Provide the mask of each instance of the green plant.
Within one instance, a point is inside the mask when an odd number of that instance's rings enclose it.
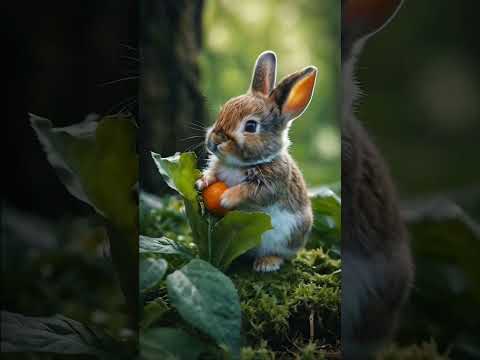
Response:
[[[131,270],[137,268],[138,237],[137,208],[134,189],[138,176],[138,162],[135,150],[135,140],[136,126],[134,119],[129,116],[121,114],[101,118],[90,114],[82,123],[56,129],[48,119],[30,114],[30,121],[47,156],[62,183],[71,194],[92,207],[99,224],[108,235],[112,261],[126,300],[130,328],[135,328],[137,320],[137,274]],[[131,358],[135,350],[135,337],[132,330],[127,335],[111,336],[105,331],[60,315],[49,317],[29,317],[18,314],[2,311],[2,350],[9,352],[37,352],[67,354],[86,354],[105,359],[122,359]],[[163,263],[159,262],[156,267],[150,266],[150,276],[142,279],[144,284],[154,284]],[[151,275],[155,268],[155,276]]]
[[[32,114],[30,120],[49,161],[56,171],[59,178],[70,193],[80,200],[92,206],[108,233],[112,257],[120,283],[130,309],[136,309],[136,297],[132,295],[136,293],[137,279],[130,269],[137,267],[137,258],[131,254],[136,254],[138,247],[138,225],[137,220],[138,208],[134,196],[134,187],[138,180],[138,160],[135,150],[135,140],[136,126],[134,118],[119,114],[98,119],[94,116],[88,116],[82,123],[62,128],[54,128],[49,120]]]
[[[226,270],[232,262],[236,258],[252,248],[259,245],[263,233],[271,228],[271,221],[269,215],[259,212],[231,211],[220,219],[205,212],[195,187],[195,182],[201,174],[197,167],[196,153],[178,153],[171,157],[163,158],[152,152],[153,158],[161,174],[168,185],[182,196],[185,205],[186,215],[192,231],[193,240],[198,249],[198,254],[200,258],[211,263],[222,270]]]
[[[5,311],[2,311],[1,315],[2,321],[2,332],[7,334],[8,338],[2,337],[1,346],[2,352],[37,352],[71,354],[83,354],[92,355],[101,359],[128,359],[131,354],[128,344],[123,343],[111,337],[100,329],[85,325],[73,320],[60,315],[49,317],[31,317]]]
[[[480,251],[480,225],[463,209],[457,204],[448,200],[436,201],[410,209],[408,223],[416,270],[415,286],[403,312],[398,334],[399,341],[403,344],[416,343],[433,338],[438,346],[439,351],[443,352],[448,348],[450,358],[476,358],[480,356],[480,347],[478,341],[480,318],[478,311],[480,304],[480,272],[477,255]]]
[[[194,153],[182,153],[164,159],[157,154],[152,154],[160,173],[168,185],[182,196],[193,240],[196,246],[197,254],[186,247],[165,237],[157,238],[141,237],[140,250],[142,257],[140,261],[140,275],[141,283],[146,285],[140,289],[144,294],[157,282],[161,280],[165,272],[166,264],[165,260],[156,258],[156,254],[175,255],[191,260],[181,268],[168,275],[165,281],[170,304],[174,306],[185,321],[214,340],[218,346],[235,358],[240,356],[241,311],[237,292],[231,280],[220,271],[227,269],[236,258],[260,243],[262,234],[272,228],[269,216],[262,213],[234,211],[219,219],[205,213],[194,185],[200,174]],[[192,259],[196,254],[198,258]]]
[[[339,258],[340,256],[341,227],[341,198],[333,191],[327,187],[320,187],[311,192],[311,197],[312,209],[315,215],[311,239],[307,245],[307,248],[315,248],[322,247],[330,249],[331,254]]]
[[[215,217],[206,212],[194,185],[200,175],[194,153],[179,153],[167,158],[152,154],[160,173],[168,185],[182,197],[183,207],[172,197],[157,199],[155,207],[149,208],[144,200],[140,202],[141,232],[140,243],[141,271],[148,271],[141,278],[148,279],[157,276],[157,281],[148,281],[141,294],[144,304],[141,329],[142,356],[148,358],[154,349],[165,356],[194,359],[205,353],[215,357],[248,358],[249,348],[241,348],[247,343],[258,347],[258,340],[264,338],[275,347],[275,337],[287,343],[290,336],[297,338],[304,329],[305,317],[316,316],[312,323],[318,344],[306,349],[305,354],[313,354],[312,349],[321,343],[336,342],[339,336],[339,272],[340,262],[331,258],[319,248],[301,253],[299,257],[277,274],[257,274],[246,268],[237,259],[248,250],[259,245],[263,233],[271,228],[270,218],[267,214],[256,212],[231,211],[222,218]],[[338,241],[340,221],[340,200],[331,190],[323,189],[313,196],[316,216],[325,218],[317,222],[314,236],[321,237],[327,234]],[[168,338],[178,329],[185,333],[185,340],[178,344],[168,342]],[[189,338],[192,342],[193,353],[184,353]],[[168,260],[167,276],[163,280],[164,270],[164,260]],[[182,227],[182,222],[188,222],[189,228]],[[198,346],[201,338],[203,346]]]

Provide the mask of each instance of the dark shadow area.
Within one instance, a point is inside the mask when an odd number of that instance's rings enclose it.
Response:
[[[22,340],[28,354],[2,354],[2,358],[48,359],[67,358],[62,354],[53,355],[62,347],[60,338],[56,349],[36,337],[34,330],[40,320],[24,318],[20,315],[53,319],[56,314],[61,314],[66,320],[44,320],[45,329],[71,339],[70,333],[74,328],[85,341],[95,342],[100,339],[88,329],[82,334],[82,326],[102,329],[111,338],[122,338],[135,342],[136,336],[111,258],[107,232],[92,207],[72,196],[46,154],[30,123],[29,113],[48,118],[56,128],[79,124],[91,113],[101,116],[137,112],[137,83],[139,63],[138,40],[138,3],[130,1],[78,1],[38,3],[19,1],[5,4],[3,20],[7,40],[2,47],[7,64],[3,69],[7,79],[7,115],[3,115],[7,130],[2,131],[6,153],[3,171],[4,188],[2,203],[2,292],[2,352],[21,350],[21,345],[9,342],[13,338]],[[43,345],[42,354],[32,354],[34,342]],[[13,324],[22,325],[25,333],[19,332]],[[33,332],[29,341],[28,333],[30,328]],[[90,353],[84,349],[78,353]]]
[[[392,22],[368,42],[357,65],[357,75],[362,93],[358,107],[358,115],[388,164],[399,194],[403,214],[408,225],[416,270],[415,282],[410,299],[401,317],[396,341],[403,348],[430,342],[428,354],[444,354],[445,358],[458,359],[480,359],[480,319],[478,309],[480,305],[480,267],[475,255],[480,253],[480,174],[478,140],[480,129],[480,49],[476,28],[477,16],[480,4],[474,1],[442,1],[406,1]],[[410,347],[410,353],[398,351],[405,356],[414,352]]]

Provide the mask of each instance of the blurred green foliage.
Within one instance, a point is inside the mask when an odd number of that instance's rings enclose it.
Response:
[[[477,359],[480,355],[479,279],[480,270],[476,256],[480,242],[479,220],[480,216],[480,167],[478,163],[478,136],[480,129],[480,45],[475,27],[480,3],[472,0],[457,2],[439,0],[434,2],[428,1],[406,1],[394,20],[382,31],[368,42],[358,62],[358,78],[364,95],[359,104],[359,118],[365,124],[389,165],[402,199],[410,200],[404,203],[408,219],[416,270],[415,286],[401,319],[397,340],[402,344],[418,344],[433,338],[436,345],[429,346],[432,358],[441,358],[436,349],[443,354],[448,349],[450,359]],[[413,347],[409,351],[400,353],[403,359],[417,358],[418,348]]]
[[[378,360],[448,360],[448,353],[443,353],[439,351],[436,343],[432,340],[428,342],[423,342],[419,345],[412,345],[407,347],[401,348],[393,345],[388,348],[379,355]]]
[[[358,107],[360,120],[365,123],[388,161],[397,184],[404,198],[421,197],[448,192],[467,192],[480,184],[480,167],[478,163],[478,136],[480,128],[480,46],[475,26],[480,3],[470,0],[455,2],[444,0],[432,1],[406,1],[394,20],[386,28],[367,43],[358,65],[358,79],[365,94]],[[467,195],[465,205],[476,209],[477,220],[480,215],[478,190],[476,198]]]
[[[337,123],[337,85],[339,69],[340,15],[340,2],[335,0],[321,1],[270,1],[245,0],[240,3],[228,1],[208,1],[204,13],[204,37],[205,41],[201,58],[201,86],[206,96],[210,122],[213,122],[221,105],[230,98],[245,93],[249,87],[254,63],[258,55],[265,50],[274,50],[278,56],[277,72],[277,81],[289,74],[310,65],[316,66],[319,70],[314,95],[307,111],[295,121],[290,132],[292,143],[291,152],[299,164],[310,186],[335,182],[340,178],[340,141]]]
[[[134,144],[136,127],[133,117],[120,115],[100,118],[90,115],[82,122],[67,127],[55,128],[48,119],[32,115],[31,124],[50,164],[69,193],[92,207],[89,216],[65,219],[65,223],[49,222],[40,217],[20,213],[8,208],[4,223],[7,229],[6,241],[1,245],[9,254],[2,273],[5,294],[1,302],[10,312],[7,330],[2,335],[2,344],[8,344],[8,352],[38,352],[61,354],[85,354],[98,353],[105,357],[118,350],[121,343],[127,345],[116,357],[125,356],[136,347],[137,272],[131,270],[137,268],[138,240],[137,221],[138,207],[135,201],[134,185],[137,181],[138,167]],[[102,329],[102,335],[91,332],[90,323]],[[54,313],[60,313],[63,318],[53,318]]]
[[[54,247],[46,249],[36,249],[23,243],[5,242],[4,249],[9,255],[4,258],[3,265],[4,269],[2,299],[4,305],[8,310],[35,316],[49,316],[57,313],[87,323],[103,327],[112,335],[119,336],[127,330],[127,318],[124,301],[111,262],[105,257],[107,237],[103,227],[94,225],[91,218],[68,218],[58,226]]]

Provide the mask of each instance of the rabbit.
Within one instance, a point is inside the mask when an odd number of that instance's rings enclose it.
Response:
[[[408,297],[414,277],[414,269],[406,226],[401,217],[396,192],[387,167],[377,148],[360,122],[356,119],[353,109],[359,92],[353,77],[355,61],[367,39],[382,28],[395,14],[402,4],[402,0],[342,0],[342,33],[341,37],[342,93],[342,183],[342,304],[342,347],[345,360],[370,359],[392,338],[401,307]]]
[[[313,66],[307,67],[286,77],[276,86],[276,55],[271,50],[261,53],[256,61],[250,87],[246,94],[228,100],[223,106],[214,125],[206,131],[206,146],[209,154],[207,167],[203,172],[203,176],[196,184],[197,189],[201,190],[217,181],[224,181],[229,188],[221,195],[220,204],[227,209],[234,209],[263,211],[271,216],[272,229],[263,234],[261,245],[249,252],[254,258],[253,269],[258,272],[271,272],[279,270],[285,260],[291,259],[305,244],[313,222],[312,211],[306,185],[301,172],[288,151],[289,144],[288,131],[291,124],[307,109],[314,91],[317,69]]]

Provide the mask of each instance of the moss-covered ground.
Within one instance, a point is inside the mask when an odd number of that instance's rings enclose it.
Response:
[[[242,359],[319,359],[339,356],[340,336],[340,261],[321,248],[315,248],[301,251],[296,258],[286,263],[277,273],[256,273],[252,271],[251,259],[241,258],[232,265],[227,274],[236,286],[240,298],[242,313],[242,334],[243,340]],[[165,235],[194,249],[184,217],[181,212],[181,205],[175,198],[165,198],[153,208],[144,204],[141,213],[142,234],[154,237]],[[157,314],[152,317],[145,317],[161,326],[173,326],[185,328],[192,331],[169,304],[165,285],[161,284],[158,288],[144,297],[145,310]],[[183,265],[183,260],[173,257],[168,259],[170,272]]]

